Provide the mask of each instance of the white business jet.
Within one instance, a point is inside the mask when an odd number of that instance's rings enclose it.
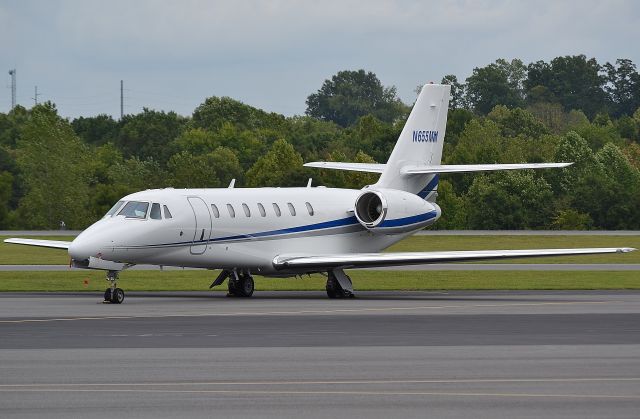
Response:
[[[125,196],[112,207],[103,218],[86,229],[71,242],[14,238],[4,240],[8,243],[67,249],[74,268],[106,270],[110,286],[105,292],[105,301],[118,304],[124,300],[124,292],[116,285],[119,272],[137,264],[222,269],[210,287],[218,286],[228,279],[228,291],[231,296],[250,297],[254,290],[253,273],[275,278],[315,273],[327,273],[326,291],[330,298],[353,297],[352,283],[344,269],[525,257],[630,252],[632,248],[603,248],[379,253],[384,249],[438,220],[442,212],[436,202],[439,174],[520,169],[562,168],[572,163],[445,165],[440,164],[446,125],[450,88],[446,85],[427,84],[422,89],[387,163],[383,164],[320,162],[306,163],[308,167],[366,172],[380,174],[379,181],[360,190],[316,187],[277,188],[233,188],[233,183],[225,189],[158,189],[142,191]]]

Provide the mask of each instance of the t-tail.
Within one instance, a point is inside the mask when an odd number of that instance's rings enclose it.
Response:
[[[408,176],[403,173],[405,167],[440,166],[446,129],[450,89],[449,85],[426,84],[422,88],[405,125],[382,173],[376,185],[377,187],[402,190],[414,193],[431,202],[435,202],[436,193],[439,177],[438,173],[420,174]]]
[[[441,165],[446,128],[450,90],[450,85],[426,84],[422,88],[404,127],[386,164],[327,162],[312,162],[304,165],[310,167],[377,173],[381,175],[374,187],[379,188],[400,190],[415,194],[432,203],[436,201],[439,175],[443,173],[457,173],[487,171],[554,168],[565,167],[573,163],[531,163],[497,164]]]

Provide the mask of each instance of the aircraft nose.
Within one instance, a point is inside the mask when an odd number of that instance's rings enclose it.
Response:
[[[68,252],[71,258],[75,260],[83,260],[87,259],[91,256],[94,256],[96,252],[93,252],[94,249],[89,244],[87,240],[80,237],[73,240],[68,249]]]
[[[87,237],[86,235],[81,235],[74,239],[67,250],[71,258],[78,261],[85,260],[92,256],[97,257],[101,257],[104,250],[104,243],[91,237]]]

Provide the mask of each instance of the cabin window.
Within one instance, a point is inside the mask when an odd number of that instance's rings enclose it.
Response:
[[[292,203],[288,202],[287,205],[292,216],[294,216],[296,215],[296,211],[295,208]]]
[[[314,210],[312,206],[309,202],[306,202],[305,204],[307,209],[310,216],[313,216],[314,214]]]
[[[211,204],[211,207],[213,214],[215,218],[219,218],[220,217],[220,213],[218,208],[215,204]]]
[[[242,205],[244,212],[246,216],[246,217],[250,217],[251,215],[250,209],[246,203],[242,203]]]
[[[160,204],[158,203],[153,203],[151,209],[150,213],[150,217],[151,219],[160,220],[162,219]]]
[[[281,215],[281,211],[277,203],[273,203],[274,213],[275,211],[276,216],[280,217]]]
[[[142,219],[146,218],[146,215],[149,208],[149,203],[147,202],[129,201],[118,214],[127,218],[133,218]]]
[[[113,216],[119,208],[123,205],[124,201],[118,201],[105,215],[105,217],[109,216]]]
[[[229,214],[231,218],[235,218],[235,211],[232,205],[230,204],[226,204]]]
[[[257,206],[259,210],[260,214],[262,217],[266,217],[266,212],[264,207],[261,203],[257,203]]]
[[[172,218],[172,214],[171,213],[166,205],[163,205],[164,214],[164,218],[166,219],[170,219]]]

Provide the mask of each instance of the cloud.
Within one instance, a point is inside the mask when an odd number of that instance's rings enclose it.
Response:
[[[411,102],[417,83],[439,80],[444,74],[453,73],[463,80],[477,66],[483,66],[499,58],[520,58],[527,62],[580,53],[595,57],[602,63],[624,57],[640,61],[639,50],[632,45],[640,36],[640,2],[618,0],[542,1],[481,0],[399,1],[366,0],[290,1],[214,1],[188,0],[177,2],[64,0],[47,2],[9,0],[0,4],[0,35],[4,41],[0,64],[8,67],[18,65],[20,101],[28,104],[27,86],[39,84],[49,97],[63,104],[62,97],[100,96],[104,92],[109,92],[104,101],[116,100],[107,107],[100,104],[82,106],[80,99],[69,99],[61,110],[69,116],[102,112],[117,113],[117,86],[122,78],[129,90],[129,111],[134,112],[144,105],[188,113],[207,96],[226,94],[270,110],[291,114],[304,112],[304,99],[338,70],[363,68],[375,72],[386,85],[396,85],[404,101]],[[0,112],[7,107],[4,99],[0,104]]]

